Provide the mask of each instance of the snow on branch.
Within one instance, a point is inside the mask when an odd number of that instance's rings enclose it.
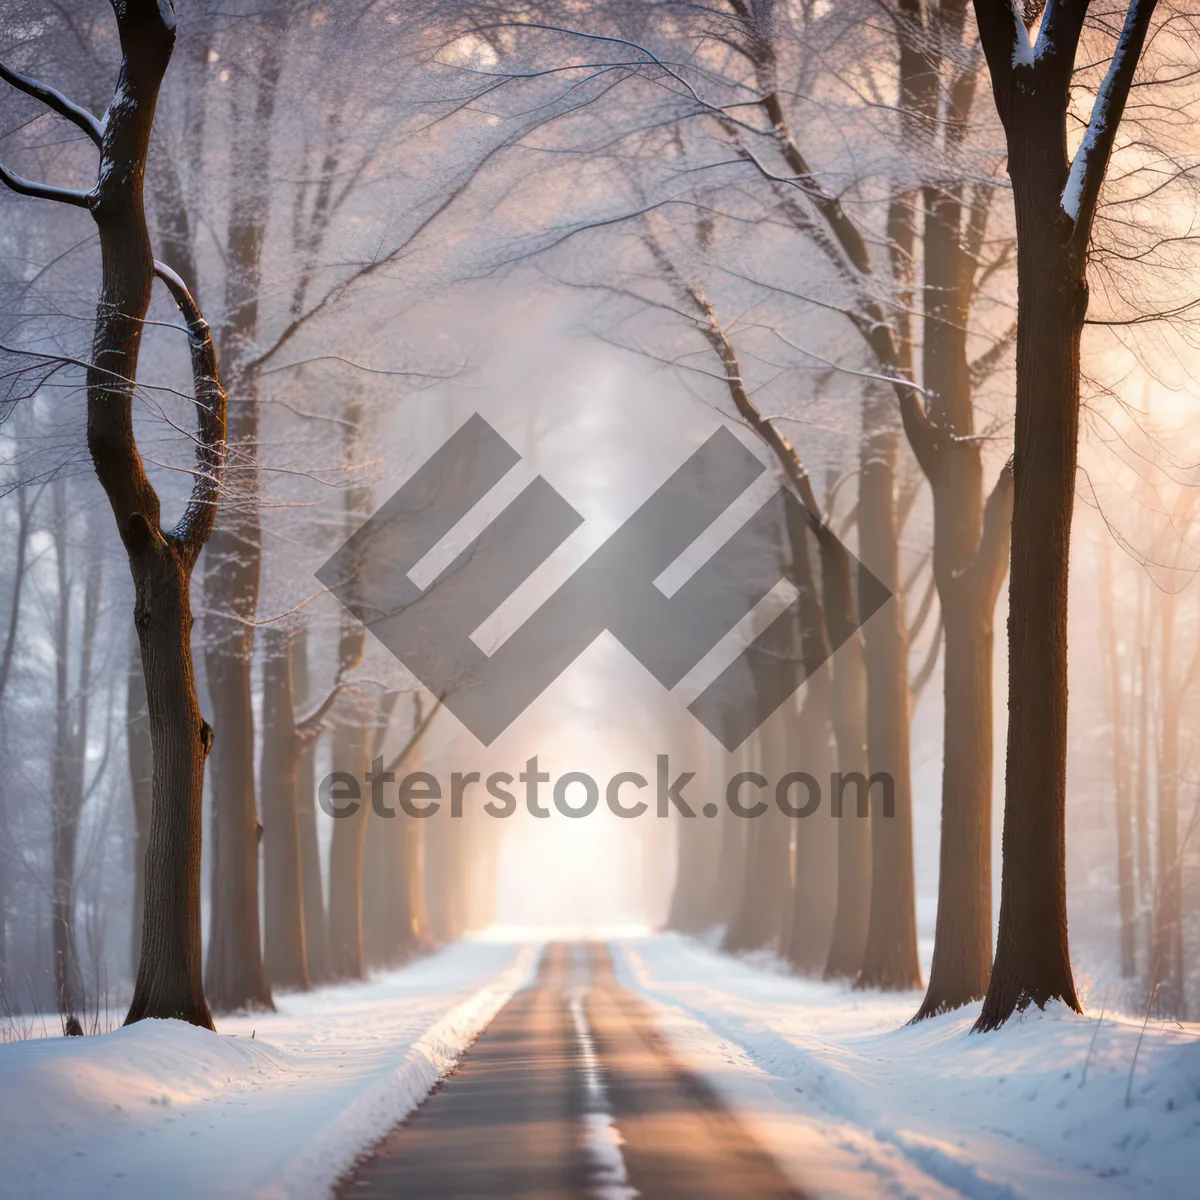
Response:
[[[1106,172],[1118,129],[1157,0],[1130,0],[1123,27],[1106,74],[1098,90],[1085,135],[1073,159],[1061,199],[1062,210],[1075,222],[1076,237],[1087,238],[1102,181]]]
[[[1012,40],[1011,63],[1013,68],[1034,66],[1035,52],[1025,20],[1025,6],[1021,0],[1007,0],[1012,22]]]

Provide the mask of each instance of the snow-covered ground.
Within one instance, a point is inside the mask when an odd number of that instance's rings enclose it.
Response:
[[[763,962],[736,961],[676,935],[633,936],[624,931],[611,940],[619,979],[650,1003],[670,1044],[739,1112],[807,1196],[822,1197],[966,1197],[976,1200],[1081,1200],[1094,1197],[1192,1197],[1200,1193],[1200,1026],[1148,1024],[1143,1040],[1141,1016],[1034,1010],[988,1036],[969,1034],[978,1006],[907,1028],[919,996],[855,993],[846,987],[791,978]],[[419,1103],[515,990],[533,980],[545,931],[504,931],[461,943],[369,983],[283,996],[277,1012],[221,1020],[217,1035],[175,1022],[149,1021],[96,1038],[49,1037],[0,1045],[0,1197],[253,1197],[257,1200],[322,1196],[358,1155]]]
[[[1200,1195],[1200,1026],[1150,1023],[1138,1050],[1144,1016],[1074,1014],[1057,1005],[1016,1017],[997,1033],[970,1035],[979,1005],[907,1028],[921,998],[916,994],[858,994],[843,986],[800,980],[718,954],[695,942],[669,935],[617,943],[615,958],[620,979],[654,1005],[662,1031],[680,1056],[750,1120],[761,1140],[807,1194],[822,1197],[965,1197],[982,1200],[1118,1197],[1190,1198]]]
[[[361,1151],[393,1127],[451,1069],[460,1054],[514,992],[534,977],[537,947],[498,940],[468,940],[369,983],[282,996],[278,1012],[219,1020],[216,1034],[172,1021],[145,1021],[100,1037],[36,1039],[0,1046],[0,1195],[23,1198],[113,1195],[128,1198],[321,1198]]]

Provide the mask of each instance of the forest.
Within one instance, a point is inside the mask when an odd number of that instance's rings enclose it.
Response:
[[[1187,1140],[1200,1098],[1200,594],[1200,233],[1200,9],[1170,0],[0,0],[0,1076],[10,1097],[1,1195],[89,1195],[133,1168],[102,1107],[214,1104],[200,1078],[280,1071],[307,1047],[406,1055],[387,1092],[340,1097],[332,1067],[304,1104],[322,1133],[297,1131],[277,1179],[249,1127],[193,1194],[503,1195],[1188,1195]],[[521,1029],[574,1046],[575,1066],[514,1082],[521,1131],[487,1142],[491,1187],[442,1176],[470,1151],[453,1101]],[[757,1118],[710,1038],[814,1107]],[[872,1140],[853,1170],[803,1148],[836,1120]],[[691,1184],[694,1104],[737,1127]],[[587,1129],[514,1151],[551,1103],[594,1119]],[[121,1081],[64,1102],[55,1081],[86,1061]],[[1008,1150],[989,1123],[1023,1088],[1036,1098]],[[46,1141],[60,1111],[91,1133],[78,1162]],[[650,1079],[708,1079],[674,1100],[640,1093],[633,1044]],[[937,1078],[963,1070],[966,1101],[934,1100]],[[183,1023],[242,1047],[228,1065]],[[655,1105],[679,1125],[638,1125]]]

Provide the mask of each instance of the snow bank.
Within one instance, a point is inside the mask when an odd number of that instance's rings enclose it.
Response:
[[[277,1001],[280,1011],[221,1020],[216,1034],[173,1021],[145,1021],[100,1037],[43,1039],[0,1046],[0,1195],[21,1198],[114,1195],[133,1198],[322,1197],[358,1155],[415,1107],[516,990],[532,980],[538,949],[491,940],[467,941],[367,983],[284,996]]]
[[[970,1035],[979,1004],[910,1028],[904,1024],[919,1005],[920,995],[855,993],[845,986],[790,978],[723,956],[684,938],[666,936],[620,943],[614,948],[620,979],[654,1005],[662,1030],[685,1061],[707,1077],[727,1103],[747,1114],[764,1143],[807,1194],[818,1196],[969,1197],[978,1200],[1196,1196],[1200,1151],[1200,1026],[1149,1023],[1138,1054],[1128,1108],[1125,1097],[1143,1017],[1071,1013],[1060,1005],[1014,1018],[997,1034]]]

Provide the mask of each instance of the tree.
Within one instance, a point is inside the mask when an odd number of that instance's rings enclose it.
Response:
[[[175,20],[172,6],[159,0],[124,0],[113,5],[121,49],[121,68],[104,123],[56,90],[4,67],[2,78],[80,128],[100,150],[97,184],[87,192],[32,182],[0,167],[0,179],[16,193],[85,209],[95,222],[103,263],[91,362],[86,364],[88,406],[87,435],[92,462],[109,501],[126,552],[135,590],[134,614],[146,682],[154,769],[141,958],[127,1023],[147,1017],[174,1017],[212,1028],[202,986],[200,944],[200,859],[202,786],[211,733],[199,710],[191,659],[189,590],[192,571],[213,524],[224,451],[225,396],[219,381],[211,332],[181,278],[153,258],[143,204],[143,183],[156,102],[175,42]],[[193,493],[177,525],[162,529],[159,498],[146,474],[133,434],[132,409],[144,323],[156,274],[165,283],[188,326],[199,428]]]
[[[1123,646],[1118,634],[1114,605],[1111,543],[1105,542],[1100,594],[1104,663],[1109,677],[1108,699],[1111,731],[1115,801],[1120,960],[1122,978],[1133,978],[1136,968],[1135,892],[1134,887],[1134,830],[1130,791],[1131,774],[1127,754],[1126,718],[1123,699],[1125,683],[1121,660]]]
[[[309,751],[324,727],[324,719],[343,688],[339,681],[318,707],[308,715],[296,717],[294,679],[295,635],[292,629],[268,627],[263,668],[264,731],[261,770],[263,805],[264,929],[264,971],[267,984],[306,989],[309,985],[301,828],[298,800],[298,781],[301,758]]]
[[[11,591],[6,634],[0,656],[0,711],[3,711],[12,671],[22,611],[22,601],[28,570],[28,546],[38,494],[30,496],[22,485],[24,481],[18,478],[17,485],[18,514],[12,559]],[[0,982],[7,972],[7,932],[9,871],[7,845],[0,845],[0,912]],[[6,778],[0,775],[0,835],[6,844],[10,834]],[[0,751],[8,749],[0,740]]]
[[[92,536],[85,573],[77,667],[72,673],[72,582],[69,558],[70,532],[66,481],[60,478],[55,484],[55,519],[53,527],[57,580],[54,628],[55,662],[55,732],[51,773],[52,865],[51,926],[56,997],[59,1011],[70,1029],[79,1030],[78,1017],[86,1005],[75,924],[76,859],[79,824],[87,792],[86,767],[91,692],[94,685],[94,658],[103,569],[98,540]]]
[[[1087,255],[1099,195],[1157,0],[1130,0],[1080,144],[1072,158],[1067,152],[1072,77],[1091,0],[1051,0],[1046,6],[1026,5],[1023,16],[1009,0],[974,0],[977,21],[991,76],[994,101],[1006,134],[1017,226],[1017,367],[1009,631],[1009,708],[1000,918],[996,958],[977,1030],[997,1029],[1016,1010],[1057,999],[1079,1011],[1068,950],[1065,866],[1065,799],[1067,731],[1067,605],[1070,532],[1078,451],[1081,337],[1088,306]]]

